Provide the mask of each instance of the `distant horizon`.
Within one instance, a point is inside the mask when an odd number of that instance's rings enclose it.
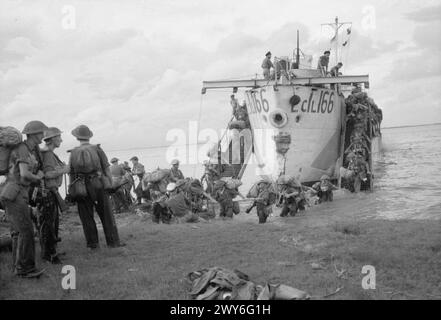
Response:
[[[418,124],[408,125],[404,125],[388,127],[382,127],[382,129],[391,129],[398,128],[415,127],[426,126],[441,125],[441,122],[437,122],[437,123]]]

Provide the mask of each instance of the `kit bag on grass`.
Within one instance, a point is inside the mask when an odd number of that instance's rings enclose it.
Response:
[[[0,127],[0,175],[6,175],[9,170],[9,159],[11,151],[13,148],[22,142],[22,135],[18,129],[11,127]]]

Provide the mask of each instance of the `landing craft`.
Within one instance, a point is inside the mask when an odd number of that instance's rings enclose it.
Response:
[[[333,77],[323,74],[319,69],[312,69],[310,65],[306,68],[299,68],[305,65],[300,58],[299,39],[294,57],[274,57],[275,72],[270,81],[261,78],[226,81],[203,81],[203,95],[209,90],[230,88],[234,94],[240,88],[245,89],[245,101],[249,119],[252,144],[240,143],[238,148],[234,148],[231,139],[238,135],[227,135],[221,139],[216,150],[209,154],[211,163],[217,164],[223,168],[230,166],[230,170],[223,169],[223,176],[242,177],[248,161],[253,153],[261,171],[261,175],[268,176],[275,180],[282,174],[297,176],[302,183],[309,184],[320,180],[321,176],[325,174],[340,182],[341,170],[347,162],[345,151],[350,145],[354,123],[348,118],[348,107],[346,98],[352,94],[354,89],[360,92],[367,92],[369,85],[369,75],[344,75]],[[374,105],[369,104],[365,106],[368,111],[364,133],[367,139],[367,159],[371,169],[374,160],[379,154],[381,143],[380,119],[373,113],[381,111],[369,97]],[[337,17],[334,24],[330,24],[336,30],[333,40],[336,44],[334,52],[336,65],[339,60],[340,45],[338,40],[339,30],[345,23],[339,23]],[[372,189],[372,179],[370,179],[368,189]]]

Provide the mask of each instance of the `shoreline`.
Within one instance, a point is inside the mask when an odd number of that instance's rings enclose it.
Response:
[[[188,299],[184,278],[189,272],[215,266],[241,270],[257,283],[279,282],[307,292],[317,300],[341,288],[339,292],[325,299],[441,299],[441,220],[388,220],[375,218],[363,215],[368,211],[356,198],[345,201],[339,200],[312,208],[294,217],[280,218],[276,209],[267,224],[259,225],[255,209],[248,215],[243,211],[231,220],[221,220],[217,218],[208,222],[166,225],[152,223],[150,217],[127,213],[116,215],[120,237],[128,246],[116,249],[106,249],[102,229],[99,225],[101,249],[92,252],[87,249],[77,213],[71,212],[62,217],[60,251],[67,251],[62,264],[74,265],[77,273],[77,290],[66,291],[61,288],[61,267],[38,262],[39,266],[47,268],[45,276],[38,280],[19,279],[13,276],[10,269],[10,253],[0,253],[0,299]],[[376,270],[376,290],[364,290],[361,285],[363,276],[361,272],[364,265],[373,265]]]

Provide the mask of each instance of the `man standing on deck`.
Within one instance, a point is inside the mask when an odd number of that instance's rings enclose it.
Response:
[[[328,71],[329,61],[330,55],[330,51],[326,51],[325,50],[324,55],[319,58],[318,67],[317,67],[321,72],[322,76],[326,76],[326,75]]]
[[[265,56],[266,56],[262,63],[263,75],[265,80],[270,80],[271,76],[270,77],[270,72],[271,68],[274,68],[274,66],[271,60],[271,56],[272,56],[271,52],[267,52]]]
[[[108,191],[112,189],[108,159],[106,155],[99,145],[93,145],[89,143],[90,139],[93,135],[92,131],[85,125],[80,125],[72,131],[72,135],[80,142],[80,145],[71,151],[69,164],[70,166],[70,191],[78,192],[77,198],[73,195],[77,203],[79,216],[82,223],[85,236],[87,243],[87,247],[93,250],[99,248],[99,242],[98,233],[94,217],[94,207],[101,221],[108,247],[114,248],[124,246],[120,241],[116,224],[115,219],[112,213]]]
[[[331,77],[337,77],[341,75],[340,70],[343,65],[340,61],[339,63],[330,70],[330,73]]]

